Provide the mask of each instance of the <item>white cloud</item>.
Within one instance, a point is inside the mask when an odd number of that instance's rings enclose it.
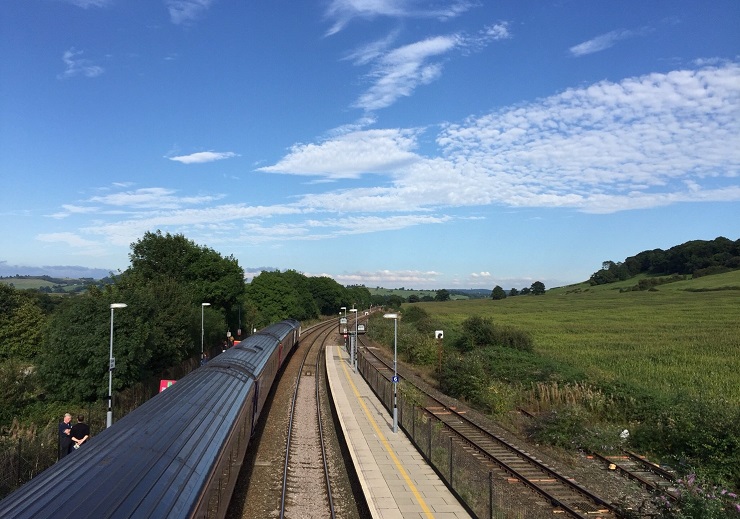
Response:
[[[327,189],[268,206],[218,203],[223,194],[188,196],[163,187],[134,189],[124,183],[107,188],[106,192],[63,207],[62,215],[95,213],[95,220],[80,228],[77,234],[44,234],[39,240],[73,243],[82,236],[99,237],[110,245],[126,247],[150,229],[178,233],[212,244],[276,244],[290,240],[324,240],[355,234],[398,230],[418,226],[441,225],[467,217],[465,207],[564,207],[591,213],[604,213],[707,201],[740,202],[740,64],[729,63],[722,66],[647,75],[616,82],[605,81],[443,126],[436,136],[437,153],[418,154],[417,147],[425,135],[421,129],[386,129],[350,131],[314,144],[298,144],[277,164],[259,169],[266,172],[317,176],[332,180],[357,178],[369,173],[386,178],[374,185],[366,181],[354,188]],[[473,280],[495,281],[489,272],[481,271],[458,279],[459,286],[469,286]],[[398,280],[402,286],[418,283]]]
[[[443,68],[442,59],[453,51],[458,49],[462,54],[480,50],[493,41],[509,38],[508,23],[502,22],[485,28],[476,35],[472,36],[457,34],[432,37],[389,50],[390,39],[382,40],[361,48],[347,56],[358,65],[372,64],[367,77],[373,84],[354,102],[353,106],[368,111],[378,110],[392,105],[400,98],[410,96],[417,87],[431,83],[441,76]]]
[[[586,41],[574,46],[569,49],[572,55],[578,57],[602,51],[613,46],[618,42],[636,35],[635,31],[625,30],[616,30],[598,36],[590,40]]]
[[[92,64],[91,61],[80,57],[83,53],[83,51],[78,51],[73,47],[64,52],[62,59],[66,66],[66,70],[57,76],[60,79],[65,79],[81,75],[89,78],[96,77],[102,74],[104,70],[102,67]]]
[[[425,2],[421,8],[417,8],[418,0],[332,0],[326,11],[326,17],[335,21],[326,35],[333,35],[340,31],[351,21],[356,18],[373,19],[379,17],[400,18],[433,18],[445,20],[459,16],[478,3],[467,0],[457,0],[450,2]]]
[[[172,23],[178,25],[191,23],[200,17],[212,4],[214,0],[166,0],[165,3],[168,9]]]
[[[426,271],[404,270],[395,271],[391,270],[379,270],[375,271],[360,271],[336,274],[331,276],[339,283],[345,285],[349,285],[362,284],[366,286],[379,286],[411,289],[415,286],[432,285],[439,283],[442,273],[434,271]]]
[[[45,233],[37,235],[36,240],[47,243],[57,244],[61,243],[69,247],[76,249],[85,254],[95,256],[102,256],[107,252],[105,244],[95,240],[89,240],[82,237],[77,234],[70,232],[59,232],[57,233]]]
[[[223,196],[175,196],[175,190],[162,188],[143,188],[138,190],[119,192],[102,196],[95,196],[89,199],[91,202],[100,203],[111,206],[122,207],[130,209],[139,209],[143,208],[154,209],[181,209],[183,206],[203,204],[213,202]]]
[[[180,162],[184,164],[206,163],[231,158],[240,156],[233,152],[219,152],[207,151],[205,152],[198,152],[187,155],[170,157],[165,157],[170,160]]]
[[[349,178],[356,178],[365,173],[387,173],[420,159],[412,150],[416,147],[416,132],[412,130],[367,130],[348,133],[318,144],[294,145],[287,156],[273,166],[259,168],[260,171],[302,175],[321,176],[332,179]]]
[[[67,3],[86,9],[90,7],[105,7],[112,4],[112,0],[63,0]]]

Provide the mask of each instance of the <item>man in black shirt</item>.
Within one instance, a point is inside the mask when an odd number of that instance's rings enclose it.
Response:
[[[84,416],[79,414],[77,422],[71,429],[72,449],[76,449],[80,447],[84,442],[88,440],[90,432],[89,426],[84,423]]]

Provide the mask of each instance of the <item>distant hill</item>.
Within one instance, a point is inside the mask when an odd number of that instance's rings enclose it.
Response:
[[[732,241],[722,236],[710,241],[702,240],[691,241],[673,247],[667,250],[657,249],[644,251],[627,258],[622,262],[604,261],[602,268],[591,275],[589,282],[592,286],[628,280],[639,275],[656,276],[687,276],[698,277],[727,272],[740,269],[740,240]]]
[[[0,261],[0,277],[29,276],[35,276],[37,277],[46,276],[63,279],[68,278],[82,278],[101,279],[109,276],[113,269],[107,269],[91,268],[79,266],[50,266],[34,267],[15,265],[10,265],[5,261]]]

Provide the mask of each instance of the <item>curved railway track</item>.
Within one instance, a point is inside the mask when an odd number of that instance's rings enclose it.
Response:
[[[235,496],[230,504],[226,519],[242,519],[258,517],[317,518],[343,517],[349,519],[357,519],[361,517],[353,487],[353,476],[346,468],[340,445],[332,424],[332,417],[325,384],[325,370],[320,354],[324,344],[337,331],[337,318],[302,330],[300,342],[286,363],[260,421],[235,488]]]
[[[283,519],[286,515],[307,517],[307,508],[313,517],[336,518],[335,514],[322,420],[320,386],[323,371],[321,363],[329,333],[335,329],[332,323],[331,327],[321,326],[316,328],[317,338],[308,344],[295,383],[290,413],[282,486],[280,518]],[[314,413],[309,408],[312,395],[315,403]],[[299,513],[291,513],[291,508],[297,507]]]
[[[616,510],[607,502],[580,485],[570,478],[556,472],[529,454],[504,439],[467,418],[465,412],[444,404],[423,388],[415,386],[426,398],[425,409],[444,423],[467,448],[475,451],[477,456],[483,459],[494,472],[505,473],[510,480],[518,481],[545,500],[553,507],[555,512],[563,512],[572,517],[580,518],[595,517],[618,517]],[[386,379],[391,379],[393,372],[392,366],[365,346],[362,351],[366,358]],[[406,383],[414,384],[406,379]],[[399,378],[405,378],[399,374]]]

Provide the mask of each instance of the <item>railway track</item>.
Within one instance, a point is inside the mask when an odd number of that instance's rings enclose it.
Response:
[[[553,507],[553,512],[567,513],[571,517],[581,518],[594,517],[618,517],[617,511],[607,502],[580,485],[570,478],[560,474],[510,442],[468,419],[463,411],[444,404],[423,388],[414,386],[424,394],[426,401],[423,406],[426,411],[444,423],[458,440],[468,449],[473,451],[495,474],[505,474],[509,481],[519,482],[543,499]],[[391,379],[393,372],[392,365],[377,355],[365,344],[362,353],[367,361],[371,363],[384,378]]]
[[[612,470],[616,470],[622,475],[637,482],[649,490],[663,493],[664,495],[673,500],[677,500],[679,496],[679,492],[675,487],[675,476],[672,472],[661,467],[651,462],[645,458],[633,452],[624,449],[620,455],[604,455],[596,453],[591,454],[594,458],[603,462]]]
[[[287,515],[293,517],[311,517],[332,518],[336,517],[324,438],[324,429],[322,421],[320,386],[323,373],[322,364],[326,341],[334,328],[333,324],[329,326],[321,326],[307,333],[315,333],[317,337],[308,342],[295,383],[290,413],[282,486],[280,517],[282,519]],[[314,405],[312,410],[310,402],[313,398]]]
[[[230,504],[226,519],[244,519],[257,517],[322,518],[340,517],[350,519],[360,519],[352,483],[353,476],[347,472],[339,443],[333,428],[331,411],[327,400],[324,366],[319,354],[324,344],[337,331],[337,318],[302,330],[300,341],[291,358],[286,361],[284,369],[267,403],[236,485],[235,497]]]

